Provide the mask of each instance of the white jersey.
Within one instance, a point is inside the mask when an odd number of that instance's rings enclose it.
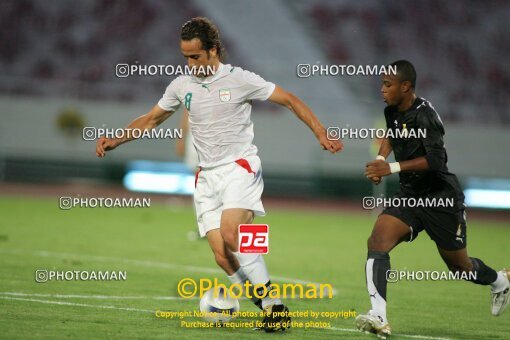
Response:
[[[257,154],[257,147],[252,144],[254,136],[253,124],[250,118],[251,114],[251,100],[268,100],[275,88],[275,84],[266,81],[254,73],[226,64],[220,64],[217,71],[214,75],[204,78],[200,78],[193,76],[181,76],[173,80],[158,103],[161,108],[167,111],[176,111],[183,103],[189,112],[190,131],[194,139],[194,145],[197,150],[200,167],[209,168],[233,162],[239,159]]]

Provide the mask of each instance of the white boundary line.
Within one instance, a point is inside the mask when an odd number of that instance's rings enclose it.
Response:
[[[87,299],[110,300],[139,300],[143,299],[152,300],[197,300],[200,298],[198,297],[185,298],[173,296],[153,296],[155,297],[147,296],[121,296],[99,295],[85,295],[63,294],[49,294],[33,293],[11,292],[0,292],[0,295],[12,296],[17,297],[42,297],[46,298],[67,299]]]
[[[47,304],[63,305],[81,307],[85,307],[105,309],[115,309],[119,310],[132,311],[148,313],[155,313],[155,311],[135,308],[124,307],[120,307],[105,305],[97,305],[78,303],[74,303],[61,301],[41,300],[40,299],[24,298],[4,296],[0,296],[0,299],[11,300],[26,301],[31,302],[35,302]]]

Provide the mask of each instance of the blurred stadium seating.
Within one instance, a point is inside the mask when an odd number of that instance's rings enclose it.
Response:
[[[309,18],[320,45],[334,63],[384,63],[401,56],[415,62],[419,70],[419,91],[434,99],[436,106],[441,107],[443,120],[449,122],[510,124],[510,112],[506,109],[510,104],[510,66],[505,60],[510,44],[510,34],[507,23],[510,3],[506,1],[416,1],[404,11],[399,1],[320,1],[294,1],[293,6],[299,14]],[[48,3],[34,0],[7,0],[0,5],[0,73],[0,92],[5,94],[46,95],[56,92],[78,98],[105,99],[128,101],[146,99],[148,93],[160,92],[168,80],[161,77],[139,77],[128,82],[113,84],[114,70],[112,66],[119,62],[132,63],[140,60],[154,64],[182,64],[183,60],[174,50],[179,41],[175,32],[183,21],[200,13],[192,2],[168,1],[159,0],[139,1],[97,0],[82,2],[57,1]],[[227,41],[230,63],[239,62],[234,42]]]
[[[0,38],[0,70],[1,74],[0,91],[5,94],[40,96],[59,94],[83,99],[131,101],[146,99],[148,93],[161,93],[168,83],[168,79],[163,77],[137,77],[128,82],[115,83],[115,64],[120,63],[132,64],[140,61],[147,64],[182,65],[185,61],[176,51],[179,43],[178,30],[184,21],[199,14],[190,2],[157,0],[139,1],[96,0],[80,2],[55,1],[50,3],[31,0],[8,0],[0,4],[0,27],[2,31]]]
[[[437,107],[442,107],[441,115],[444,121],[452,122],[510,124],[510,113],[508,109],[510,103],[510,65],[505,61],[509,54],[510,36],[508,25],[509,1],[456,1],[424,0],[414,1],[408,6],[402,6],[402,2],[397,0],[383,1],[340,1],[320,0],[316,1],[300,1],[297,7],[303,15],[310,16],[320,42],[333,62],[340,64],[367,62],[390,62],[397,58],[408,59],[414,62],[418,69],[418,93],[427,93]]]

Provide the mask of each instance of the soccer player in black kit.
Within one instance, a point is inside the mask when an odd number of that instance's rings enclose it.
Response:
[[[435,243],[440,254],[450,271],[472,275],[459,275],[470,279],[473,283],[491,286],[492,298],[492,314],[496,316],[501,314],[509,302],[510,271],[504,270],[497,272],[479,259],[468,256],[466,245],[466,229],[464,196],[456,176],[447,169],[447,155],[443,141],[444,129],[441,119],[429,101],[415,95],[416,72],[412,64],[404,59],[390,64],[397,67],[397,75],[384,75],[381,91],[387,106],[384,111],[387,127],[394,132],[398,130],[425,129],[425,138],[404,138],[395,133],[383,141],[376,159],[366,165],[365,174],[368,179],[377,184],[386,176],[399,172],[400,180],[400,192],[394,196],[399,198],[430,199],[453,199],[453,206],[429,207],[406,207],[401,204],[397,207],[388,207],[379,215],[368,241],[368,253],[366,265],[366,282],[370,297],[372,308],[367,314],[359,315],[356,319],[356,327],[362,331],[374,333],[384,339],[392,333],[386,314],[386,306],[387,272],[390,268],[389,252],[402,241],[413,241],[423,229]],[[393,150],[396,163],[389,163],[385,161]]]

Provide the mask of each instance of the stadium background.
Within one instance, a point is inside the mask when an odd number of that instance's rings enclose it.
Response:
[[[63,254],[91,254],[124,258],[172,258],[165,243],[154,242],[154,238],[177,237],[170,242],[179,255],[176,261],[185,266],[196,261],[214,269],[206,243],[193,243],[194,220],[189,195],[130,193],[123,187],[123,179],[136,160],[148,160],[160,172],[182,161],[176,152],[174,140],[137,141],[122,146],[101,160],[94,156],[94,143],[81,139],[84,126],[120,128],[157,103],[171,78],[145,76],[115,77],[115,64],[123,63],[184,65],[179,49],[179,29],[192,16],[205,15],[218,25],[228,54],[227,62],[248,69],[298,95],[308,103],[326,126],[365,128],[381,126],[384,102],[380,99],[380,81],[377,77],[321,76],[297,78],[297,64],[384,64],[399,59],[410,59],[418,71],[417,93],[433,102],[445,125],[450,169],[457,174],[466,190],[476,190],[472,207],[474,236],[469,238],[481,255],[490,251],[496,260],[500,250],[509,252],[503,241],[510,236],[506,208],[510,208],[510,165],[505,148],[509,143],[510,67],[506,61],[510,51],[509,3],[504,1],[384,1],[205,1],[60,1],[10,0],[0,3],[0,193],[1,231],[3,296],[21,284],[26,294],[58,294],[62,288],[71,294],[81,290],[73,284],[41,287],[33,282],[34,261],[21,257],[20,252],[54,251]],[[372,195],[373,187],[362,175],[364,164],[375,157],[372,140],[344,139],[345,151],[335,156],[322,152],[310,131],[287,110],[267,103],[254,103],[252,116],[255,126],[255,140],[264,169],[266,205],[270,214],[265,222],[274,225],[273,254],[268,260],[272,272],[317,281],[316,277],[333,280],[341,272],[338,266],[330,273],[327,264],[313,270],[314,260],[298,255],[305,267],[286,264],[277,255],[311,253],[328,261],[330,256],[321,241],[336,251],[344,246],[347,267],[350,254],[358,256],[361,268],[351,269],[358,282],[337,281],[338,289],[356,286],[349,308],[367,308],[362,269],[365,242],[375,215],[361,209],[361,197]],[[58,196],[150,196],[156,206],[151,213],[86,209],[67,212],[58,209]],[[410,258],[424,268],[443,268],[437,258],[428,263],[420,260],[435,250],[423,235]],[[21,315],[30,307],[14,300],[0,299],[14,308],[4,319],[12,333]],[[312,221],[317,244],[307,244],[308,228],[298,226],[301,215],[304,221]],[[433,329],[416,329],[416,334],[446,335],[440,323]],[[184,272],[179,273],[153,293],[163,295]],[[506,314],[497,326],[502,330],[483,335],[501,336],[509,324]],[[163,127],[179,127],[179,112],[164,123]],[[157,228],[142,236],[131,231],[148,225]],[[73,255],[52,266],[73,266]],[[386,188],[391,193],[396,189],[397,181],[393,175]],[[202,258],[184,256],[185,249],[203,254]],[[468,337],[468,333],[450,333],[450,337]],[[84,227],[99,233],[93,236],[83,231]],[[25,271],[13,269],[20,260]],[[140,246],[135,235],[140,236],[147,246]],[[481,307],[477,299],[471,307],[477,311]],[[345,323],[336,326],[345,330],[352,325]],[[159,253],[148,245],[160,244]],[[455,289],[445,284],[445,294]],[[328,236],[338,241],[323,242]],[[95,294],[107,294],[98,287]],[[140,278],[138,284],[149,284]]]

